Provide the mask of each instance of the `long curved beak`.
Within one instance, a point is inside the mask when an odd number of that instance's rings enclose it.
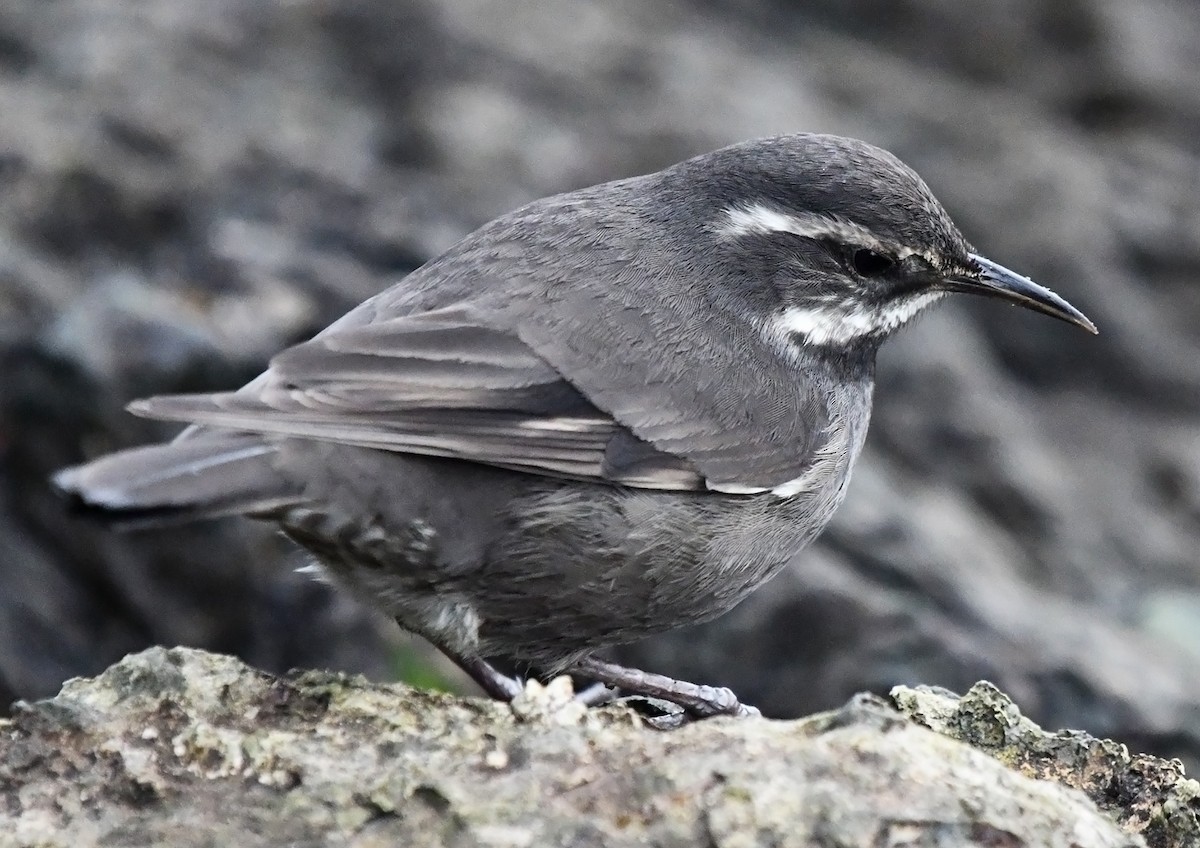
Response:
[[[945,290],[969,293],[1000,298],[1043,313],[1080,327],[1094,334],[1098,332],[1094,324],[1082,313],[1054,292],[1011,270],[980,255],[969,254],[980,269],[979,274],[945,279],[942,286]]]

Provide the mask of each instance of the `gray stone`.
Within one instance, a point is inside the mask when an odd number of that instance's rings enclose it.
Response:
[[[938,690],[900,690],[893,696],[903,713],[876,696],[860,696],[838,710],[799,721],[716,718],[666,733],[645,728],[636,714],[620,707],[587,710],[572,700],[569,681],[530,685],[511,707],[317,671],[277,679],[228,658],[188,649],[155,649],[128,657],[94,680],[72,680],[51,700],[19,706],[0,734],[0,846],[227,845],[252,846],[704,846],[1040,846],[1044,848],[1168,847],[1194,844],[1200,789],[1172,764],[1128,755],[1121,746],[1081,735],[1044,734],[993,688],[982,684],[961,700]],[[1054,768],[1039,771],[1028,764],[1050,761]]]

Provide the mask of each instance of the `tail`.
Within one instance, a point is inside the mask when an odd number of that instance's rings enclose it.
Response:
[[[300,487],[284,478],[276,468],[277,446],[254,434],[210,431],[193,431],[173,442],[136,448],[108,455],[86,464],[61,470],[51,479],[55,487],[71,498],[77,510],[126,526],[165,524],[233,514],[265,514],[303,499]]]

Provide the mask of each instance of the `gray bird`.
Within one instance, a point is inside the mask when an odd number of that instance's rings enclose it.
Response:
[[[867,432],[876,350],[889,335],[949,291],[1005,298],[1096,332],[1089,319],[1052,292],[974,252],[919,175],[890,154],[859,140],[799,133],[734,145],[653,173],[546,198],[499,217],[305,342],[279,353],[260,377],[232,393],[152,397],[130,405],[135,414],[193,425],[169,443],[123,451],[59,473],[54,483],[85,505],[120,520],[171,520],[237,514],[268,520],[313,554],[329,577],[441,649],[495,698],[512,699],[521,687],[490,663],[504,658],[550,673],[569,672],[620,691],[669,701],[693,716],[753,713],[729,691],[624,668],[598,658],[596,651],[723,614],[772,577],[821,532],[840,502]]]

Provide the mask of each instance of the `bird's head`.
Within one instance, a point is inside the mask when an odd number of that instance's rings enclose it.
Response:
[[[703,187],[691,212],[693,223],[698,218],[723,267],[752,306],[768,332],[808,346],[836,347],[875,345],[946,293],[957,291],[998,297],[1096,332],[1092,321],[1052,291],[982,256],[971,247],[921,178],[910,168],[888,152],[861,141],[826,135],[800,134],[742,143],[687,161],[676,168],[686,185]]]

